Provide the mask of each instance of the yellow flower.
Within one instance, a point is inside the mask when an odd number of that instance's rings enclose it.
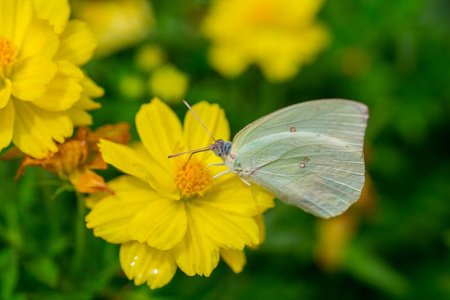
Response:
[[[155,70],[150,77],[149,81],[149,85],[151,92],[154,96],[159,97],[163,99],[169,103],[175,104],[181,101],[185,95],[188,87],[189,82],[189,78],[187,74],[182,72],[173,66],[171,65],[165,65]]]
[[[64,138],[72,135],[74,125],[88,125],[92,119],[85,111],[96,108],[100,105],[92,101],[90,97],[100,97],[104,91],[83,74],[79,67],[89,61],[96,45],[94,38],[84,23],[74,20],[69,21],[70,7],[66,1],[23,0],[18,1],[0,0],[0,151],[12,142],[24,153],[37,158],[43,158],[51,151],[57,151],[56,141],[60,143],[64,142]]]
[[[208,164],[222,162],[208,151],[196,154],[188,161],[189,155],[169,159],[168,155],[208,145],[211,138],[190,112],[185,116],[184,129],[176,116],[165,103],[156,98],[149,104],[143,105],[136,117],[136,124],[142,143],[132,148],[102,140],[100,144],[100,148],[105,161],[129,174],[117,178],[107,184],[117,193],[113,196],[105,194],[88,199],[93,207],[86,219],[88,228],[93,228],[95,235],[101,237],[109,242],[121,244],[120,259],[123,270],[129,279],[134,279],[136,285],[147,283],[152,289],[163,286],[171,280],[178,267],[189,276],[198,275],[209,276],[218,263],[221,256],[234,272],[240,272],[245,263],[245,256],[242,250],[247,245],[258,245],[262,239],[262,228],[261,213],[268,208],[273,206],[273,197],[257,187],[249,187],[233,174],[229,174],[213,179],[212,175],[223,171],[225,167],[213,166],[207,169]],[[229,127],[223,111],[219,106],[201,102],[192,107],[214,136],[229,139]]]
[[[156,68],[164,64],[166,60],[166,55],[162,48],[154,44],[148,44],[139,48],[135,56],[135,62],[138,67],[145,71],[150,72]]]
[[[134,45],[145,39],[154,25],[153,11],[148,0],[81,0],[74,2],[73,6],[74,16],[88,23],[92,29],[98,40],[99,45],[96,54],[102,56],[109,55]]]
[[[211,40],[212,44],[209,55],[209,60],[212,66],[223,75],[229,77],[234,77],[240,74],[251,64],[258,64],[267,79],[273,81],[282,81],[293,77],[302,65],[313,61],[317,53],[328,44],[328,33],[323,26],[315,22],[315,17],[323,2],[322,0],[215,0],[203,24],[203,34]]]

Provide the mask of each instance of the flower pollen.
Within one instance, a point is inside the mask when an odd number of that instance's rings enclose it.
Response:
[[[193,157],[192,157],[188,164],[186,164],[186,161],[181,160],[176,164],[175,181],[176,187],[181,191],[183,196],[187,196],[188,197],[197,194],[201,196],[205,193],[209,186],[212,180],[209,170],[207,170],[205,165]]]
[[[16,56],[16,51],[11,41],[3,37],[0,37],[0,66],[8,65],[12,64],[15,60]]]

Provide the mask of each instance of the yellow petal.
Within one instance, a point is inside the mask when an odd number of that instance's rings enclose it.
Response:
[[[148,161],[152,158],[146,158],[141,155],[141,153],[127,146],[101,139],[99,146],[104,160],[108,163],[128,174],[132,175],[140,179],[149,183],[151,187],[155,189],[161,196],[173,199],[179,199],[179,194],[175,189],[171,189],[168,176],[165,176],[166,172],[158,167],[155,161]]]
[[[74,125],[75,126],[92,125],[93,121],[92,116],[83,109],[75,108],[77,107],[71,107],[67,112]]]
[[[136,124],[138,132],[142,142],[150,154],[162,167],[171,171],[173,170],[173,161],[168,158],[176,148],[176,145],[182,141],[181,124],[175,113],[163,102],[157,98],[154,98],[151,103],[142,105],[136,116]]]
[[[94,235],[102,238],[111,243],[123,243],[131,240],[128,231],[129,225],[133,217],[145,208],[153,200],[161,197],[151,189],[148,184],[130,176],[121,176],[114,180],[108,182],[108,186],[115,191],[115,195],[110,195],[106,196],[93,206],[92,211],[86,216],[87,228],[94,228]]]
[[[60,47],[58,51],[55,56],[55,59],[60,60],[66,60],[78,66],[84,65],[86,63],[92,58],[95,49],[97,45],[96,39],[88,27],[86,23],[76,20],[72,20],[68,22],[68,23],[60,37],[61,41]]]
[[[3,82],[0,81],[0,109],[4,108],[8,103],[11,97],[12,87],[11,79],[5,78]]]
[[[218,104],[210,104],[204,101],[203,101],[192,106],[193,110],[205,126],[214,137],[216,139],[222,139],[228,142],[230,137],[229,125],[223,109],[222,110]],[[214,141],[198,120],[194,116],[191,111],[187,111],[184,123],[184,140],[186,141],[187,149],[190,150],[208,146],[214,142]],[[201,154],[196,154],[198,159],[201,160],[209,154],[207,151]]]
[[[70,8],[68,3],[66,0],[60,1],[36,0],[33,0],[34,7],[37,15],[40,18],[48,20],[53,27],[56,33],[61,33],[65,26],[69,18],[70,12]]]
[[[21,48],[25,33],[31,20],[33,19],[33,8],[30,1],[26,0],[17,0],[13,1],[0,1],[0,35],[8,39],[12,39],[14,45],[19,49]]]
[[[210,48],[208,55],[208,59],[212,67],[222,75],[226,77],[231,78],[235,77],[242,73],[248,66],[250,61],[246,54],[242,51],[236,47],[232,45],[228,46],[219,45],[215,45]]]
[[[220,254],[225,263],[232,269],[234,273],[240,273],[243,269],[243,268],[246,264],[246,256],[244,251],[238,250],[229,250],[221,248],[220,250]]]
[[[274,206],[274,196],[268,193],[260,187],[254,184],[250,187],[240,180],[238,176],[233,174],[228,176],[220,182],[216,182],[207,193],[204,197],[196,199],[196,203],[202,205],[211,207],[211,209],[250,217],[261,213],[269,208]]]
[[[24,42],[20,52],[19,57],[22,60],[27,59],[31,57],[38,57],[42,60],[52,60],[59,46],[59,40],[57,35],[54,31],[53,27],[49,24],[47,20],[35,19],[30,24],[27,30],[24,38]]]
[[[206,233],[213,242],[217,245],[224,248],[238,250],[242,250],[247,245],[252,245],[259,244],[259,230],[255,220],[251,217],[244,217],[235,215],[212,208],[206,205],[197,205],[193,203],[188,206],[190,217],[195,218],[196,222],[200,226],[202,231]]]
[[[183,201],[175,201],[162,198],[151,202],[147,207],[136,215],[130,224],[129,231],[131,239],[136,240],[142,243],[147,242],[149,246],[153,247],[160,250],[167,250],[172,249],[175,245],[179,243],[186,233],[187,223],[185,205]]]
[[[141,244],[133,241],[122,245],[120,249],[120,263],[128,279],[134,279],[135,285],[139,285],[146,282],[152,290],[153,289],[159,288],[169,283],[175,274],[177,268],[172,251],[163,251],[152,248],[145,244]]]
[[[177,265],[181,270],[189,276],[202,275],[209,277],[211,273],[217,266],[220,258],[219,252],[219,248],[205,233],[201,227],[203,224],[199,223],[189,215],[188,218],[188,227],[185,238],[174,248]]]
[[[15,113],[14,107],[12,101],[9,101],[7,105],[4,108],[0,109],[0,151],[9,145],[11,141],[13,134],[13,128]]]
[[[84,89],[84,93],[89,97],[96,98],[102,97],[104,94],[104,89],[99,86],[89,77],[85,74],[85,75],[81,83]]]
[[[42,109],[30,103],[14,99],[14,103],[16,114],[16,118],[14,124],[13,142],[21,151],[35,158],[43,158],[47,155],[49,151],[56,152],[58,149],[53,140],[63,144],[65,137],[70,137],[73,133],[73,126],[67,114],[63,112],[53,112]]]
[[[84,76],[82,71],[74,65],[66,61],[59,61],[57,64],[58,70],[54,78],[50,82],[44,95],[32,101],[32,103],[44,109],[54,111],[62,111],[71,108],[80,98],[81,93],[83,89],[80,84],[80,82]]]
[[[101,104],[97,102],[94,101],[84,93],[84,90],[83,93],[81,95],[79,100],[75,103],[73,107],[86,110],[90,110],[97,109],[101,107]]]
[[[28,59],[18,61],[14,66],[15,69],[12,78],[12,94],[17,98],[21,100],[32,100],[42,96],[45,93],[47,85],[55,75],[57,71],[57,67],[54,62],[37,57],[32,57]]]

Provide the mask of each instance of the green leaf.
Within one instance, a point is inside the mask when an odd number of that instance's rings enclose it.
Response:
[[[12,248],[7,248],[0,251],[0,299],[6,299],[4,300],[12,299],[13,294],[18,282],[19,275],[19,271],[18,260],[16,255]]]
[[[404,276],[401,275],[378,257],[362,247],[353,245],[349,250],[343,266],[348,272],[354,275],[355,279],[362,281],[393,296],[406,296],[408,293],[410,288],[408,283]]]
[[[48,286],[53,288],[57,285],[60,273],[58,267],[54,261],[50,258],[46,257],[42,257],[36,259],[29,263],[25,266],[26,270],[36,279],[42,283]]]

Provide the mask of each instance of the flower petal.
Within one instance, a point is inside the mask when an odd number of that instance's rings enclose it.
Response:
[[[111,243],[123,243],[129,241],[130,237],[128,231],[129,225],[133,217],[142,210],[155,199],[161,198],[158,194],[149,187],[147,183],[139,180],[131,176],[121,176],[107,183],[115,191],[115,195],[110,195],[106,196],[94,205],[90,213],[86,216],[87,228],[94,228],[94,235],[102,238]]]
[[[208,206],[212,209],[248,217],[257,215],[274,206],[273,196],[257,185],[253,184],[250,187],[240,180],[241,179],[237,176],[233,174],[232,175],[225,177],[221,181],[214,184],[204,197],[196,199],[196,203],[204,206]]]
[[[92,79],[85,74],[85,75],[82,81],[81,80],[81,84],[84,90],[84,95],[85,93],[88,97],[97,98],[102,97],[104,94],[104,89],[96,84]]]
[[[92,116],[83,109],[82,109],[75,107],[71,107],[67,112],[74,126],[92,125],[93,121],[93,120]]]
[[[86,23],[76,20],[70,20],[68,23],[60,37],[61,43],[58,51],[55,56],[55,59],[68,61],[78,66],[84,65],[86,63],[92,58],[94,51],[97,46],[97,42],[96,39]]]
[[[97,109],[101,107],[101,104],[97,102],[94,101],[83,92],[80,97],[79,100],[72,106],[75,108],[86,110],[90,110]]]
[[[12,94],[17,98],[21,100],[32,100],[42,96],[45,93],[47,85],[55,75],[57,71],[57,67],[54,62],[44,59],[41,57],[32,57],[28,59],[18,61],[14,66],[15,69],[12,78]]]
[[[240,250],[230,250],[222,248],[221,247],[220,252],[221,257],[224,261],[233,271],[236,274],[241,272],[246,264],[246,256],[244,251]]]
[[[213,241],[207,236],[201,227],[204,224],[200,224],[197,219],[192,218],[191,214],[188,210],[188,228],[184,239],[174,248],[177,265],[181,270],[189,276],[202,275],[209,277],[211,273],[216,267],[220,259],[219,251],[219,247],[215,245]]]
[[[214,137],[216,139],[221,139],[228,141],[230,137],[229,125],[223,109],[222,110],[218,104],[210,104],[204,101],[202,101],[192,106],[192,109],[201,121]],[[186,114],[184,122],[184,140],[186,141],[187,149],[190,150],[208,146],[214,142],[211,137],[201,124],[189,110]],[[210,153],[204,151],[203,156],[197,157],[201,160]]]
[[[96,193],[106,191],[110,193],[110,194],[114,194],[113,190],[109,188],[106,184],[104,180],[101,176],[90,170],[78,171],[73,172],[70,177],[70,181],[73,185],[76,190],[82,193]]]
[[[12,89],[12,85],[11,80],[10,80],[7,78],[5,78],[2,83],[0,80],[0,109],[4,108],[8,103],[11,97]]]
[[[12,101],[9,101],[7,105],[4,108],[0,109],[0,151],[9,145],[12,139],[13,133],[13,127],[15,115],[15,112],[14,107]]]
[[[191,216],[196,219],[197,224],[200,226],[202,231],[206,233],[211,240],[217,245],[224,248],[238,250],[242,250],[247,245],[252,245],[259,244],[259,230],[255,220],[251,217],[244,217],[235,215],[212,208],[206,205],[197,205],[193,203],[187,206]]]
[[[0,35],[8,39],[12,39],[14,45],[19,49],[21,48],[25,33],[27,29],[29,24],[33,17],[33,8],[30,1],[24,0],[17,0],[15,1],[0,1]]]
[[[33,0],[34,7],[37,14],[39,18],[45,19],[49,21],[52,26],[54,26],[56,33],[61,33],[65,26],[69,18],[70,12],[70,7],[67,1],[59,1],[37,0]]]
[[[153,247],[160,250],[167,250],[171,249],[177,244],[178,244],[185,235],[187,226],[187,220],[186,216],[185,205],[183,201],[170,200],[162,198],[151,202],[145,209],[137,214],[130,223],[129,231],[131,239],[136,240],[142,243],[147,242],[149,246]]]
[[[147,245],[133,241],[121,245],[120,252],[120,263],[126,275],[130,280],[134,279],[135,285],[140,285],[147,281],[147,283],[151,289],[159,288],[169,283],[175,274],[177,268],[172,251],[163,251],[152,248]]]
[[[73,133],[73,126],[67,114],[63,112],[53,112],[42,109],[30,103],[15,99],[14,103],[16,114],[16,118],[14,124],[13,142],[21,151],[35,158],[43,158],[47,155],[49,151],[56,152],[58,149],[53,140],[63,144],[65,137],[70,137]]]
[[[157,163],[150,157],[144,157],[141,152],[135,150],[127,146],[101,139],[99,145],[103,158],[106,162],[123,171],[140,179],[149,183],[151,187],[155,189],[161,196],[172,199],[179,199],[180,196],[178,191],[172,187],[173,183],[165,170],[159,167]]]
[[[53,26],[50,25],[47,20],[39,19],[34,19],[30,24],[28,28],[24,37],[24,42],[19,54],[19,58],[22,60],[27,59],[33,57],[38,57],[42,60],[46,60],[48,61],[52,60],[59,46],[59,40],[57,35],[54,31]]]
[[[136,116],[136,124],[138,132],[142,142],[150,154],[164,169],[173,170],[173,161],[168,158],[168,155],[174,154],[173,152],[178,144],[182,141],[182,133],[181,124],[177,116],[167,105],[157,98],[154,98],[151,103],[142,105]]]
[[[50,82],[44,95],[32,101],[32,103],[44,109],[54,111],[62,111],[67,110],[73,106],[80,98],[80,95],[83,90],[80,82],[84,76],[82,71],[78,67],[66,61],[61,61],[57,63],[58,70],[54,78]]]

